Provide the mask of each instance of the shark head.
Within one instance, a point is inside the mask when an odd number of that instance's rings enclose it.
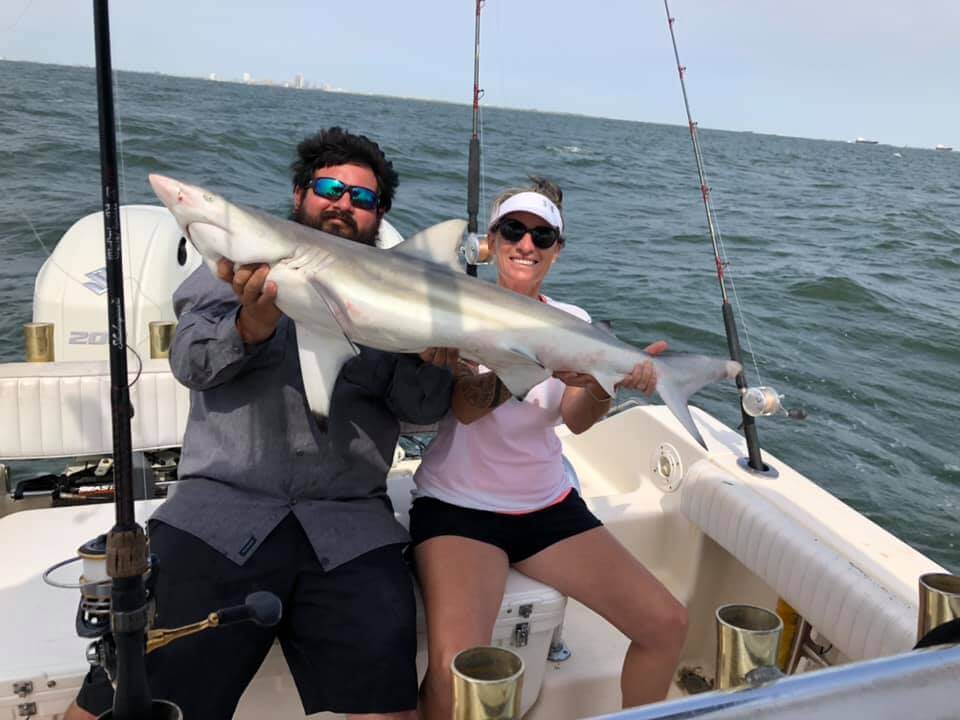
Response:
[[[289,243],[284,242],[274,233],[268,232],[262,220],[252,213],[225,200],[215,193],[162,175],[150,174],[148,179],[156,195],[174,216],[187,238],[210,265],[214,266],[223,257],[237,264],[258,263],[272,263],[291,254],[293,249]]]

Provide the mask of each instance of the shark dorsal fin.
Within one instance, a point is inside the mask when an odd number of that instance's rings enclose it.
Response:
[[[458,272],[463,272],[459,254],[461,242],[466,229],[466,221],[459,219],[452,219],[437,224],[419,232],[389,250],[392,252],[402,253],[406,255],[447,267]]]

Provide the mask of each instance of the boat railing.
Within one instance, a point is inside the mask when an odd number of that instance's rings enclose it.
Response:
[[[868,717],[877,720],[910,717],[917,719],[926,718],[957,717],[957,688],[960,683],[960,645],[946,645],[780,678],[758,686],[701,694],[682,699],[627,710],[602,716],[603,720],[677,720],[689,718],[716,718],[749,717],[753,720],[776,719]]]

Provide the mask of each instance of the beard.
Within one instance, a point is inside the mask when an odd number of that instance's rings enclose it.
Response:
[[[291,216],[294,221],[306,226],[336,235],[343,238],[356,241],[371,246],[375,246],[378,235],[379,225],[379,220],[368,233],[361,233],[353,216],[335,209],[328,209],[316,215],[310,215],[306,213],[302,203],[299,208],[294,208]]]

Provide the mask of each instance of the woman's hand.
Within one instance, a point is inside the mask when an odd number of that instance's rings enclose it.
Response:
[[[579,373],[568,371],[558,371],[553,373],[553,377],[557,378],[567,386],[582,388],[597,402],[603,402],[611,399],[611,396],[605,391],[597,380],[591,375],[587,373]]]
[[[237,317],[236,325],[244,344],[256,344],[269,339],[275,331],[282,313],[276,305],[277,287],[274,282],[267,282],[266,278],[270,270],[269,265],[263,264],[244,265],[235,270],[233,264],[223,257],[218,263],[217,274],[221,280],[230,283],[241,304],[241,309]]]
[[[648,359],[635,365],[631,372],[620,381],[616,386],[640,391],[645,395],[649,396],[656,390],[657,378],[653,365]],[[643,351],[651,356],[655,356],[667,350],[667,342],[662,340],[648,345]]]

